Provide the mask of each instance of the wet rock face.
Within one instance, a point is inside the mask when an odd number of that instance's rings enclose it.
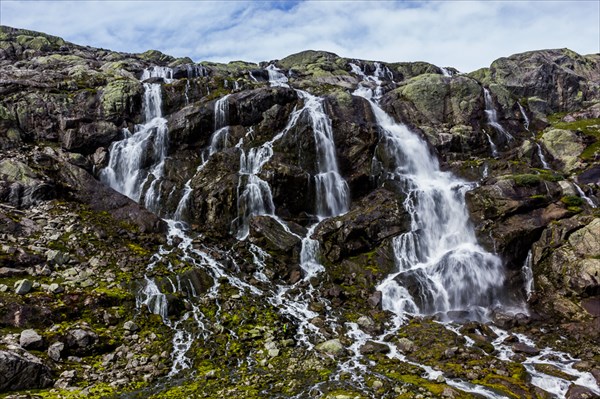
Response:
[[[201,225],[203,229],[211,230],[215,235],[228,236],[232,229],[231,222],[238,216],[237,201],[237,196],[239,161],[239,156],[233,149],[231,151],[216,154],[202,170],[196,173],[191,182],[191,186],[194,191],[191,203],[191,220]]]
[[[327,108],[331,116],[334,133],[340,171],[348,183],[352,197],[358,199],[369,193],[375,186],[372,177],[372,155],[379,139],[379,134],[374,116],[367,101],[360,97],[351,96],[345,92],[336,92],[328,97]]]
[[[328,219],[319,225],[315,235],[321,246],[323,256],[330,262],[335,264],[345,259],[361,254],[371,252],[385,241],[409,230],[410,224],[410,217],[402,205],[401,199],[394,193],[385,189],[377,189],[356,204],[349,212],[341,216]]]

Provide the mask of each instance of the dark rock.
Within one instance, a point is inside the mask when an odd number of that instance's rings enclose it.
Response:
[[[512,350],[516,353],[521,353],[525,354],[529,356],[534,356],[539,354],[540,350],[534,347],[519,342],[512,345]]]
[[[4,351],[0,351],[0,392],[19,390],[38,389],[42,389],[52,385],[53,381],[51,375],[50,369],[41,362],[41,360],[30,355],[29,359],[11,352]]]
[[[368,298],[367,302],[370,307],[376,309],[381,309],[382,303],[382,292],[380,291],[376,291]]]
[[[264,122],[267,115],[267,111],[271,109],[275,106],[284,107],[297,101],[297,95],[295,91],[291,89],[282,87],[276,87],[274,88],[262,88],[254,90],[249,90],[234,94],[230,98],[230,125],[241,125],[247,127],[256,125]],[[278,126],[269,126],[274,132],[284,127],[283,124]],[[286,118],[277,118],[277,123],[281,123]]]
[[[566,399],[589,399],[596,398],[599,396],[588,388],[573,384],[569,388],[566,394]]]
[[[360,347],[360,353],[364,355],[373,354],[386,354],[390,352],[390,350],[389,346],[384,344],[372,341],[367,341],[365,344]]]
[[[290,272],[290,276],[288,280],[288,283],[292,285],[296,283],[301,280],[302,276],[302,274],[300,270],[293,270]]]
[[[372,176],[372,157],[379,139],[379,133],[376,122],[369,103],[363,98],[350,95],[344,91],[334,93],[327,97],[326,110],[331,117],[340,173],[344,176],[349,186],[352,199],[358,199],[368,194],[375,186]]]
[[[250,241],[270,251],[274,251],[283,255],[298,258],[301,245],[301,239],[299,234],[293,234],[287,231],[282,224],[273,218],[266,216],[253,216],[250,220]],[[296,230],[303,236],[301,227],[297,226]]]
[[[560,198],[561,190],[556,183],[546,182],[538,178],[532,178],[530,184],[525,175],[499,179],[493,184],[479,187],[467,193],[466,201],[476,227],[476,231],[479,241],[490,251],[497,252],[506,262],[509,269],[520,269],[532,244],[538,239],[545,226],[552,221],[561,219],[570,215],[569,210],[549,202]]]
[[[320,243],[323,255],[333,264],[341,259],[372,251],[385,240],[408,230],[410,226],[410,217],[402,205],[402,198],[385,189],[377,189],[353,206],[351,210],[344,215],[327,219],[319,225],[315,233],[316,238]]]
[[[93,350],[93,346],[98,342],[98,335],[92,331],[81,329],[76,329],[69,331],[66,338],[67,342],[67,346],[70,352],[74,354],[89,354]]]
[[[107,147],[116,139],[120,136],[120,131],[114,123],[103,121],[99,121],[81,125],[76,129],[69,129],[63,134],[61,134],[61,141],[62,145],[66,150],[80,152],[84,154],[89,154],[95,152],[98,147]]]
[[[223,151],[215,154],[210,158],[206,166],[199,172],[195,174],[191,182],[191,186],[193,190],[190,203],[191,223],[200,225],[214,237],[226,237],[237,234],[237,225],[232,223],[243,210],[238,210],[238,186],[240,178],[237,173],[239,169],[239,155],[234,151]]]
[[[600,184],[600,166],[593,166],[577,176],[577,179],[578,183],[583,184]]]
[[[596,317],[600,317],[600,297],[596,296],[597,297],[588,298],[583,300],[581,304],[584,309],[591,315]]]

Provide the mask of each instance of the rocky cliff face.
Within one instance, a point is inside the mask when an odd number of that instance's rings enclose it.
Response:
[[[600,193],[600,56],[583,56],[566,49],[535,51],[498,59],[490,67],[466,74],[424,63],[380,63],[342,58],[328,52],[308,51],[267,63],[196,63],[155,52],[126,54],[75,45],[41,33],[0,27],[0,301],[0,370],[0,391],[56,387],[43,395],[60,397],[66,388],[97,397],[127,390],[141,396],[206,397],[467,397],[479,387],[513,397],[549,397],[547,393],[576,398],[598,396],[600,291]],[[413,210],[423,200],[406,187],[399,162],[416,154],[393,155],[371,101],[425,142],[442,170],[472,183],[464,202],[480,246],[501,261],[496,298],[490,298],[483,318],[458,307],[439,313],[429,302],[437,300],[416,273],[394,278],[419,307],[399,319],[388,305],[380,284],[401,267],[398,238],[419,235]],[[582,360],[561,368],[531,360],[540,352],[518,334],[528,334],[541,347],[550,346]],[[125,174],[126,168],[136,190],[116,192],[110,176]],[[555,378],[560,388],[543,388],[538,379]],[[439,370],[444,376],[424,373],[419,364]],[[510,357],[498,355],[502,348],[510,348]],[[157,140],[166,125],[165,143]],[[442,214],[439,201],[430,208]],[[356,95],[357,88],[375,97]],[[143,143],[132,144],[145,131]],[[455,180],[459,197],[463,182]]]

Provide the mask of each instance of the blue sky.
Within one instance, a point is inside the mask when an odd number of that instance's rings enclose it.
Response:
[[[59,36],[78,44],[129,52],[142,52],[149,49],[156,49],[175,56],[188,56],[196,61],[206,60],[224,62],[233,60],[260,61],[278,59],[299,51],[309,49],[330,51],[346,57],[388,61],[427,61],[440,66],[452,66],[466,72],[487,66],[496,58],[534,49],[567,47],[582,54],[600,53],[600,2],[596,0],[584,1],[486,1],[472,0],[450,1],[220,1],[26,1],[0,0],[0,24],[40,31]]]

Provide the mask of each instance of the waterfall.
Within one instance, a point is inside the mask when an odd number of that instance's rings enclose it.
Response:
[[[580,198],[581,198],[588,203],[589,206],[593,208],[596,208],[597,206],[590,197],[589,198],[577,183],[573,182],[574,185],[577,191]]]
[[[158,212],[160,199],[160,181],[163,175],[164,163],[167,153],[169,139],[168,134],[167,121],[162,115],[162,99],[160,83],[143,83],[144,91],[142,108],[145,118],[144,124],[136,125],[133,135],[126,134],[123,140],[112,143],[109,149],[109,159],[107,167],[100,172],[100,179],[112,188],[137,202],[144,196],[144,205],[152,211]],[[154,67],[144,71],[141,79],[147,79],[153,77],[160,77],[166,80],[173,74],[170,69],[162,67]]]
[[[137,308],[140,308],[142,304],[147,306],[150,312],[161,316],[162,320],[167,320],[168,312],[168,305],[166,295],[160,291],[154,280],[147,277],[145,277],[145,285],[140,294],[136,299],[137,304]]]
[[[289,87],[288,83],[288,79],[275,65],[271,64],[266,67],[269,78],[269,82],[271,87]]]
[[[284,129],[268,141],[259,147],[250,148],[247,153],[241,148],[239,173],[240,177],[238,188],[238,217],[234,222],[238,225],[236,237],[240,240],[244,240],[248,236],[249,230],[249,221],[250,217],[260,215],[268,215],[279,221],[275,214],[275,207],[273,201],[271,189],[268,183],[259,177],[262,167],[270,160],[273,155],[273,144],[284,136],[289,130],[295,126],[304,108],[299,110],[295,109],[292,113]]]
[[[524,122],[523,124],[526,130],[529,131],[529,128],[530,122],[522,105],[518,102],[517,102],[520,112],[524,120]]]
[[[496,131],[500,132],[509,142],[515,139],[511,134],[506,131],[498,121],[497,112],[494,106],[492,98],[490,93],[487,88],[483,88],[484,94],[485,108],[485,112],[488,120],[488,124],[493,127]]]
[[[205,166],[211,156],[215,153],[227,147],[229,139],[229,128],[228,124],[229,114],[229,104],[228,100],[230,95],[228,94],[215,101],[214,118],[214,129],[209,146],[203,150],[201,155],[202,161],[201,167]]]
[[[315,204],[317,223],[310,227],[306,236],[302,239],[301,260],[301,267],[305,273],[305,279],[309,279],[324,268],[318,261],[319,243],[311,238],[319,222],[329,217],[340,215],[347,212],[350,201],[349,188],[346,181],[341,176],[338,168],[333,137],[333,131],[330,119],[325,113],[321,99],[301,90],[296,90],[305,103],[304,108],[308,114],[311,121],[316,149],[317,172],[314,178],[316,187]]]
[[[498,152],[496,144],[493,141],[489,134],[486,133],[486,136],[490,145],[490,150],[491,148],[492,155],[494,158],[498,158]]]
[[[542,165],[543,169],[551,169],[545,158],[544,153],[543,155],[542,149],[539,143],[536,142],[537,152],[538,157]]]
[[[251,216],[260,215],[268,215],[278,220],[287,228],[275,215],[275,208],[270,187],[268,183],[259,177],[262,167],[273,157],[273,144],[281,138],[296,125],[301,116],[306,113],[310,119],[316,147],[317,172],[314,177],[316,189],[316,215],[319,220],[344,213],[348,210],[349,200],[349,192],[348,185],[339,173],[335,152],[331,122],[324,110],[321,99],[304,91],[295,89],[298,97],[304,101],[303,107],[292,112],[285,128],[270,140],[259,147],[252,148],[247,152],[241,150],[240,161],[240,185],[238,189],[238,217],[236,221],[238,226],[237,238],[241,240],[245,239],[249,232],[249,220]],[[303,241],[308,247],[302,251],[306,257],[301,263],[313,268],[312,264],[316,263],[316,255],[319,250],[314,249],[316,242],[309,237],[315,227],[309,229],[310,233]],[[272,64],[267,67],[271,87],[287,87],[287,77]]]
[[[380,146],[384,147],[389,159],[385,168],[387,178],[401,182],[406,196],[404,204],[411,217],[411,230],[396,237],[393,242],[397,271],[386,278],[378,287],[382,294],[383,309],[392,311],[401,317],[406,313],[433,314],[440,312],[463,311],[469,312],[469,317],[482,318],[491,307],[498,304],[504,279],[503,266],[499,258],[481,248],[478,244],[466,210],[464,194],[472,186],[458,179],[448,172],[441,171],[437,160],[430,152],[425,142],[405,126],[397,123],[379,107],[374,98],[372,90],[361,84],[353,94],[368,99],[380,129]]]
[[[522,268],[522,274],[524,282],[524,287],[527,300],[530,298],[534,288],[534,283],[532,265],[533,260],[532,256],[532,252],[530,249]]]
[[[143,81],[152,78],[162,78],[166,83],[170,83],[174,80],[173,77],[173,71],[171,68],[167,67],[156,66],[152,66],[152,67],[145,69],[142,74],[140,80]]]
[[[317,217],[321,220],[328,217],[335,216],[347,212],[349,204],[349,189],[346,182],[339,173],[335,150],[335,145],[333,139],[333,132],[330,119],[325,113],[321,99],[306,92],[297,89],[300,98],[305,102],[304,109],[308,114],[311,121],[315,144],[317,168],[317,172],[314,177],[316,186],[316,211]]]

